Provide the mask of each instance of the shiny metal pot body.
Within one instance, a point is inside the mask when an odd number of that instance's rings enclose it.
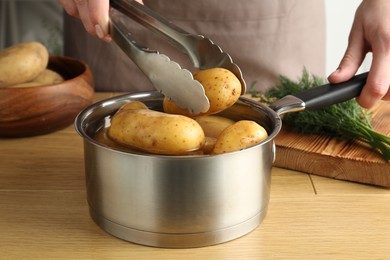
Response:
[[[235,120],[244,119],[255,120],[265,127],[269,134],[269,138],[260,144],[241,151],[217,155],[166,156],[128,152],[106,146],[93,139],[93,135],[101,128],[109,124],[110,118],[120,106],[131,100],[140,100],[153,109],[161,109],[163,96],[157,92],[146,92],[116,97],[99,102],[82,111],[76,119],[76,129],[84,139],[85,163],[87,195],[91,216],[100,227],[109,233],[122,239],[141,244],[160,247],[174,247],[178,248],[206,246],[228,241],[246,234],[256,228],[265,216],[270,195],[271,169],[275,151],[273,139],[281,127],[280,118],[273,110],[242,98],[234,106],[223,112],[223,116],[229,117]]]

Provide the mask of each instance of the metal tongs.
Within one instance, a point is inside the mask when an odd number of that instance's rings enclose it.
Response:
[[[242,94],[244,94],[246,89],[246,85],[239,67],[233,62],[231,57],[209,39],[201,35],[193,35],[176,26],[161,16],[134,0],[111,0],[110,20],[111,18],[110,34],[114,40],[134,63],[136,64],[151,81],[155,88],[174,101],[179,107],[189,109],[190,113],[197,114],[207,111],[210,106],[208,98],[205,94],[203,86],[197,81],[193,79],[192,73],[188,70],[181,68],[179,64],[173,61],[168,57],[155,50],[151,50],[137,42],[132,36],[126,24],[127,18],[130,18],[156,33],[175,47],[189,57],[195,68],[204,69],[219,67],[225,68],[231,71],[240,80],[242,88]]]

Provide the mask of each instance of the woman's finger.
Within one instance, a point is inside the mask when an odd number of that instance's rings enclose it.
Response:
[[[111,38],[109,34],[109,0],[58,0],[59,3],[69,15],[74,16],[80,18],[83,24],[86,31],[92,35],[96,35],[101,39],[107,41],[111,41]],[[143,4],[143,0],[136,0],[142,4]]]
[[[78,10],[76,5],[73,1],[65,0],[58,0],[59,3],[63,8],[66,12],[66,13],[70,15],[70,16],[79,17],[79,15]]]
[[[93,24],[91,20],[89,8],[89,4],[87,0],[74,0],[78,10],[79,16],[87,32],[93,35],[96,35],[95,29]]]
[[[373,58],[370,70],[365,87],[363,89],[361,95],[357,98],[357,102],[363,107],[368,108],[372,107],[375,103],[382,99],[387,100],[389,99],[390,73],[390,47],[385,40],[378,39],[373,42],[372,48]]]
[[[89,0],[88,6],[90,19],[95,31],[95,34],[101,39],[108,41],[111,39],[109,35],[109,1],[107,0],[104,1],[100,0]]]
[[[348,46],[344,55],[337,69],[333,73],[329,75],[328,80],[332,83],[338,83],[346,81],[355,75],[360,66],[364,59],[367,52],[365,46],[365,42],[363,33],[359,23],[355,23],[353,26],[349,37]]]

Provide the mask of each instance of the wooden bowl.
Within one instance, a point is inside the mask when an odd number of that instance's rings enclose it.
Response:
[[[19,137],[39,135],[49,133],[63,128],[72,124],[78,113],[93,102],[93,97],[94,93],[92,73],[87,65],[73,58],[57,56],[51,56],[49,60],[48,68],[57,72],[63,76],[65,81],[55,84],[35,87],[13,88],[0,88],[0,137]]]

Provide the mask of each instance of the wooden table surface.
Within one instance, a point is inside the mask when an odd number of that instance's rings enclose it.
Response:
[[[243,237],[223,244],[207,247],[191,249],[163,249],[136,245],[116,238],[102,231],[90,218],[87,205],[84,173],[82,140],[75,131],[72,125],[65,129],[51,134],[35,137],[11,139],[0,139],[0,259],[279,259],[388,259],[390,255],[390,190],[377,187],[335,180],[278,168],[273,169],[272,174],[271,197],[267,215],[264,221],[257,229]],[[115,95],[112,93],[97,93],[96,100]]]

